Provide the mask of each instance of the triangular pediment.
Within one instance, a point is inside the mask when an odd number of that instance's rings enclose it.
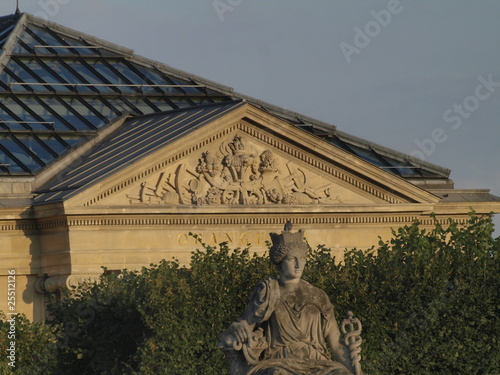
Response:
[[[74,190],[65,200],[66,206],[166,206],[271,205],[358,205],[420,203],[435,203],[438,199],[431,194],[344,151],[244,101],[230,105],[208,106],[205,112],[179,111],[175,114],[162,114],[141,119],[131,119],[132,124],[125,124],[122,132],[114,135],[119,141],[108,140],[77,168],[91,174],[94,179],[80,184],[75,180],[71,183]],[[160,131],[158,145],[151,147],[155,133]],[[144,133],[151,133],[151,141],[143,140]],[[166,134],[165,128],[171,129],[162,142],[161,134]],[[113,153],[122,154],[118,160]],[[138,157],[131,157],[136,152]]]

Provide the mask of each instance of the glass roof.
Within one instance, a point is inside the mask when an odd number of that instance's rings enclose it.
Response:
[[[9,15],[11,16],[0,17],[0,49],[3,49],[3,47],[5,43],[8,39],[10,35],[16,24],[17,17],[13,15]]]
[[[9,55],[3,56],[8,52],[1,50],[3,63],[0,67],[0,175],[34,175],[76,145],[93,137],[105,126],[126,115],[144,115],[229,101],[241,98],[229,90],[217,90],[213,84],[200,83],[190,77],[163,67],[154,62],[145,62],[126,52],[118,52],[120,48],[59,26],[47,23],[28,15],[0,17],[0,46],[2,50],[9,37],[15,38],[15,45],[9,48]],[[305,120],[303,116],[255,101],[255,105],[297,126],[313,133],[331,143],[389,172],[405,178],[447,178],[447,172],[416,166],[396,152],[398,157],[392,158],[369,145],[360,145],[346,137],[336,136],[335,127],[312,120]],[[14,35],[13,31],[18,21],[22,26]]]
[[[414,165],[409,160],[397,160],[382,154],[372,147],[368,145],[364,147],[351,143],[336,136],[332,136],[327,138],[329,142],[379,167],[391,173],[399,176],[405,178],[420,177],[424,177],[423,172],[420,168]]]
[[[50,28],[27,24],[20,35],[5,67],[0,73],[0,174],[34,174],[78,143],[96,134],[98,130],[116,119],[127,114],[141,115],[230,100],[228,96],[212,91],[208,91],[201,85],[193,81],[168,75],[158,69],[133,63],[128,58],[85,40],[64,36]],[[4,42],[15,25],[11,18],[0,18],[0,44]]]

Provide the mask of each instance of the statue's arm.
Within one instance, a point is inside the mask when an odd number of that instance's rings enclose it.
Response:
[[[344,343],[342,339],[340,331],[335,317],[332,317],[331,325],[328,333],[326,337],[327,342],[334,356],[335,360],[341,363],[350,371],[354,374],[355,372],[351,362],[349,349]]]
[[[242,344],[248,341],[252,331],[256,328],[256,323],[252,323],[248,322],[244,317],[238,321],[231,324],[228,329],[228,332],[232,334],[236,338],[238,342]]]
[[[232,334],[237,340],[238,342],[242,344],[248,341],[251,336],[251,334],[255,329],[269,318],[279,297],[279,288],[277,280],[270,278],[261,281],[254,289],[248,299],[248,304],[244,313],[237,322],[232,323],[228,329],[228,332]]]

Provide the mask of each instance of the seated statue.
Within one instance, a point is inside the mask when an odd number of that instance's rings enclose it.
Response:
[[[310,375],[362,375],[359,363],[360,339],[351,332],[345,332],[346,320],[342,325],[343,333],[347,333],[346,337],[342,338],[334,313],[334,308],[325,292],[301,279],[305,264],[308,247],[304,240],[304,231],[291,232],[291,223],[287,223],[282,234],[270,233],[273,244],[270,250],[271,261],[278,267],[280,275],[279,280],[270,277],[260,282],[251,293],[246,310],[239,320],[231,324],[227,331],[221,335],[220,345],[229,359],[232,375]],[[348,349],[351,342],[356,347],[355,354]],[[346,326],[353,327],[352,314]],[[336,359],[332,360],[328,347]]]

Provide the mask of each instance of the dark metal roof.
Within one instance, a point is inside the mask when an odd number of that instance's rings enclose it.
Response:
[[[28,14],[0,17],[0,39],[4,36],[0,60],[0,175],[14,176],[35,175],[80,144],[94,137],[107,126],[127,114],[138,116],[179,109],[195,108],[204,104],[221,103],[242,99],[355,155],[389,172],[409,180],[421,179],[447,181],[450,171],[446,169],[339,131],[334,126],[235,92],[230,88],[190,74],[158,62],[134,55],[133,51]]]
[[[242,101],[230,101],[225,103],[206,105],[185,109],[171,111],[128,119],[120,128],[111,134],[90,151],[82,156],[74,163],[70,165],[57,181],[50,181],[45,188],[40,188],[34,202],[37,204],[55,202],[67,199],[80,190],[96,183],[108,176],[163,147],[168,144],[186,136],[193,131],[242,105]]]

